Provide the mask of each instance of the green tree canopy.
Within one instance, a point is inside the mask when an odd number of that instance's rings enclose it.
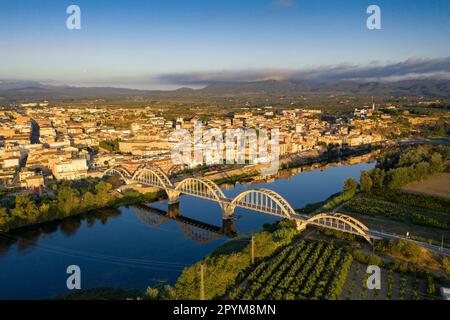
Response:
[[[363,171],[361,172],[360,181],[360,188],[362,192],[368,192],[372,189],[373,183],[371,178],[368,172],[367,171]]]
[[[62,213],[65,216],[67,216],[74,212],[74,211],[79,209],[80,201],[79,195],[78,191],[73,189],[69,187],[63,187],[58,193],[58,211]]]
[[[345,193],[352,193],[356,192],[357,188],[357,181],[352,177],[347,179],[346,179],[344,183],[344,187],[343,189]]]

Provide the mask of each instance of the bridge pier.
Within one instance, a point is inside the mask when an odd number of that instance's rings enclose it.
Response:
[[[228,220],[233,219],[235,207],[234,205],[229,205],[225,204],[222,206],[223,220]]]
[[[179,202],[175,203],[169,203],[168,208],[168,212],[167,214],[169,218],[174,218],[180,216],[180,213]]]
[[[168,201],[169,205],[179,203],[180,191],[172,190],[168,189],[170,190],[166,190],[168,197]]]
[[[301,232],[301,231],[305,230],[305,229],[307,225],[307,223],[301,220],[297,219],[295,221],[296,223],[296,227],[297,231]]]
[[[230,236],[234,236],[237,234],[236,227],[235,222],[234,224],[234,219],[230,219],[230,218],[228,219],[223,219],[222,222],[222,232],[226,235]]]

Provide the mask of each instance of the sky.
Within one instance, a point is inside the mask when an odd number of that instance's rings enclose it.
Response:
[[[417,75],[417,62],[421,67],[419,74],[450,74],[450,1],[446,0],[373,0],[369,1],[361,0],[223,0],[126,0],[107,1],[101,0],[0,0],[0,79],[34,80],[57,84],[86,85],[106,85],[137,88],[166,89],[182,86],[194,86],[222,80],[259,80],[269,78],[303,79],[305,74],[320,73],[320,80],[329,74],[340,75],[343,71],[349,78],[355,72],[366,71],[365,79],[380,77],[395,79]],[[366,27],[367,7],[374,4],[381,8],[381,30],[370,30]],[[67,7],[74,4],[81,8],[81,30],[67,30]],[[392,71],[385,76],[382,71],[387,68]]]

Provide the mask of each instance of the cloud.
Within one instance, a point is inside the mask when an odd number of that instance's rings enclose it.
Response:
[[[207,85],[216,83],[231,82],[245,82],[260,81],[272,79],[277,80],[284,80],[296,82],[306,81],[323,82],[362,81],[360,82],[377,81],[394,81],[425,78],[450,79],[450,57],[445,58],[427,59],[411,58],[401,62],[395,63],[385,64],[378,62],[374,62],[369,65],[343,64],[328,66],[323,66],[312,69],[264,69],[232,70],[178,73],[170,73],[158,75],[155,79],[160,82],[182,85]]]

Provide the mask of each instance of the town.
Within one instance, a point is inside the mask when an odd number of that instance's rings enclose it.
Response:
[[[430,300],[450,300],[450,82],[449,1],[386,1],[373,4],[335,0],[159,1],[79,1],[72,4],[47,0],[3,1],[0,13],[0,269],[0,304],[5,300],[109,300],[100,312],[120,306],[143,307],[158,319],[188,316],[210,318],[249,315],[283,319],[309,308],[315,315],[349,313],[348,303],[335,303],[327,309],[327,300],[389,300],[385,305],[395,307],[395,300],[416,300],[402,310],[404,318]],[[323,300],[312,305],[304,300]],[[14,303],[14,315],[21,311]],[[427,310],[436,311],[437,303]]]
[[[172,132],[177,129],[185,129],[191,132],[197,122],[202,121],[205,128],[229,129],[238,128],[278,128],[280,132],[279,141],[279,154],[282,159],[295,155],[307,157],[321,154],[331,147],[354,147],[374,145],[392,141],[405,134],[404,130],[390,113],[395,107],[391,106],[383,111],[379,111],[375,106],[356,108],[349,116],[335,117],[328,121],[323,119],[321,110],[296,108],[276,111],[270,107],[256,108],[232,113],[222,118],[212,116],[205,120],[194,117],[190,119],[167,119],[157,114],[150,108],[104,108],[100,107],[86,108],[48,106],[49,102],[21,103],[20,108],[12,110],[4,106],[0,111],[0,158],[1,162],[0,181],[4,187],[19,187],[30,190],[43,190],[52,180],[74,180],[97,176],[109,167],[122,166],[132,172],[144,164],[154,164],[167,172],[174,166],[171,156],[171,151],[176,143],[170,139]],[[418,133],[424,125],[435,123],[439,116],[410,115],[405,111],[406,118],[409,123],[409,134]]]

